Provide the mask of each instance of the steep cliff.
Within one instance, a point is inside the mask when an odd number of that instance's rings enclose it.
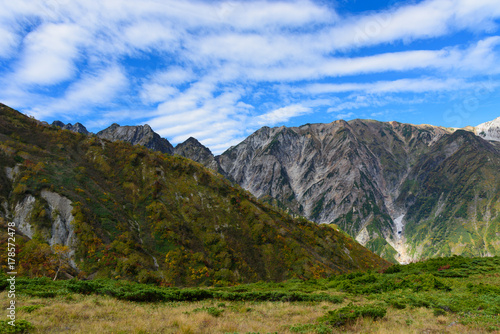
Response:
[[[80,123],[75,123],[74,125],[70,123],[66,124],[60,121],[55,121],[51,124],[54,126],[57,126],[65,130],[67,130],[82,134],[89,135],[90,133],[86,128],[85,126]]]
[[[184,157],[188,158],[201,164],[206,167],[218,172],[222,173],[223,172],[211,151],[194,138],[190,136],[185,142],[178,144],[175,148],[174,153]]]
[[[109,127],[97,133],[97,137],[113,141],[124,141],[132,144],[133,145],[141,145],[153,150],[164,153],[173,154],[174,148],[167,139],[160,137],[157,133],[153,131],[149,125],[139,126],[121,126],[115,123]]]
[[[424,191],[416,194],[411,186],[415,183],[425,190],[432,183],[448,195],[484,174],[484,161],[471,156],[472,163],[462,158],[455,161],[464,176],[451,185],[446,181],[449,174],[445,173],[432,180],[416,176],[418,170],[435,176],[434,164],[425,164],[429,159],[454,147],[479,154],[487,154],[491,162],[491,178],[475,184],[479,189],[491,187],[485,198],[490,202],[484,210],[493,210],[493,215],[482,215],[488,225],[497,226],[496,221],[498,214],[493,208],[498,206],[499,183],[500,178],[498,161],[499,151],[494,146],[470,133],[480,143],[472,147],[469,141],[453,141],[464,130],[453,134],[453,130],[427,125],[414,125],[391,122],[387,123],[365,120],[354,120],[349,122],[339,121],[328,124],[310,124],[293,128],[262,128],[238,145],[229,149],[218,158],[221,167],[228,176],[258,197],[267,200],[320,223],[334,223],[372,250],[389,260],[407,262],[417,258],[464,253],[460,247],[437,252],[443,247],[429,248],[424,252],[421,243],[410,228],[405,226],[408,220],[416,224],[425,217],[413,215],[419,209],[427,195]],[[497,254],[500,250],[497,246],[488,246],[488,252],[483,244],[477,242],[470,246],[473,254]],[[457,202],[465,202],[471,198],[459,198]],[[442,219],[443,224],[451,223],[451,219]],[[434,238],[433,231],[427,231],[430,238]],[[450,140],[454,143],[447,146],[443,143]],[[471,218],[471,210],[463,218]],[[473,225],[469,219],[465,224]]]
[[[474,128],[474,133],[479,136],[486,140],[495,141],[500,142],[500,117],[499,117],[494,120],[480,124]]]

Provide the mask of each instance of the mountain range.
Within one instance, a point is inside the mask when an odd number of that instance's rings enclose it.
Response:
[[[333,226],[316,224],[303,218],[292,217],[284,211],[263,202],[217,172],[181,156],[162,153],[159,149],[171,149],[171,145],[152,131],[150,127],[121,127],[116,125],[96,135],[85,134],[84,127],[58,124],[50,125],[25,116],[0,103],[0,226],[0,241],[7,243],[7,222],[14,222],[17,229],[16,244],[17,273],[31,277],[56,275],[66,262],[65,275],[86,278],[119,278],[177,286],[222,285],[261,281],[280,281],[292,278],[316,278],[360,270],[387,268],[388,263]],[[189,140],[183,145],[178,145],[173,152],[189,152],[210,158],[206,150],[197,148],[197,141]],[[117,137],[133,141],[136,145],[116,139]],[[1,254],[3,266],[8,262]],[[154,150],[142,146],[150,145]]]
[[[500,254],[500,172],[500,117],[475,127],[460,129],[367,120],[337,121],[327,124],[308,124],[298,127],[262,127],[239,144],[216,157],[193,137],[166,153],[178,154],[198,162],[220,173],[264,201],[298,216],[302,216],[318,223],[334,224],[371,250],[390,261],[406,263],[424,258],[453,255],[487,256]],[[96,134],[99,137],[136,143],[117,129],[142,127],[120,127],[114,125]],[[159,140],[148,133],[149,142]]]

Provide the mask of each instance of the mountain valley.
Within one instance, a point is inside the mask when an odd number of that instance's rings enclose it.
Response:
[[[249,193],[214,171],[183,157],[166,154],[121,141],[113,141],[65,130],[27,117],[0,104],[0,205],[1,241],[7,243],[6,222],[14,222],[19,233],[16,241],[19,252],[19,274],[31,277],[47,276],[56,277],[63,266],[66,275],[84,278],[119,278],[165,285],[224,285],[260,281],[281,281],[292,278],[317,278],[358,270],[385,268],[390,264],[331,226],[318,225],[303,218],[293,218],[284,212],[258,200]],[[145,125],[142,132],[157,138]],[[134,128],[125,128],[127,135],[137,133]],[[2,263],[8,263],[2,254]]]
[[[459,129],[366,120],[338,121],[327,124],[308,124],[298,127],[261,128],[239,144],[216,157],[196,139],[191,138],[171,149],[167,153],[182,155],[218,172],[264,201],[298,216],[303,216],[320,224],[333,224],[388,261],[406,263],[424,258],[453,255],[488,256],[499,254],[500,248],[499,234],[500,150],[500,118],[477,126]],[[131,137],[102,135],[120,129],[133,128],[113,126],[96,134],[102,138],[137,143]]]

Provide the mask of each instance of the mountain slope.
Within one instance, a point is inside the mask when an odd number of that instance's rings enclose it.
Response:
[[[177,145],[174,150],[174,153],[192,160],[198,162],[204,166],[220,173],[224,173],[223,172],[211,151],[194,138],[190,137],[185,141]]]
[[[88,135],[90,134],[86,127],[84,126],[80,123],[75,123],[73,126],[71,123],[65,124],[62,122],[58,121],[54,121],[52,124],[53,126],[57,126],[65,130],[73,131],[74,132],[83,134]]]
[[[500,253],[500,174],[500,151],[490,143],[467,131],[459,130],[437,142],[427,154],[421,158],[411,171],[402,188],[397,203],[406,209],[405,222],[405,235],[412,257],[420,256],[427,257],[460,254],[471,256],[491,256]]]
[[[499,117],[495,119],[495,120],[483,123],[479,125],[474,128],[474,133],[479,136],[486,140],[496,141],[500,141],[500,117]]]
[[[295,128],[262,128],[235,147],[231,148],[218,157],[221,167],[229,177],[257,196],[320,223],[334,223],[372,250],[389,260],[406,262],[419,258],[463,253],[463,249],[455,248],[438,253],[434,247],[423,253],[421,243],[409,227],[404,228],[407,220],[417,224],[424,216],[414,215],[428,196],[424,191],[414,194],[414,183],[426,190],[434,181],[434,188],[451,195],[453,188],[460,189],[476,179],[481,179],[475,186],[479,189],[489,187],[485,200],[490,201],[482,210],[482,216],[488,226],[497,226],[497,212],[500,174],[499,151],[494,146],[470,133],[476,141],[455,140],[465,131],[459,131],[452,135],[452,130],[426,125],[418,126],[393,122],[386,123],[366,120],[354,120],[349,122],[339,121],[328,124],[310,124]],[[436,164],[426,164],[429,158],[451,149],[460,151],[487,155],[491,165],[484,166],[484,160],[471,156],[475,163],[474,167],[463,157],[454,161],[456,170],[461,170],[463,177],[456,179],[455,183],[447,183],[449,169],[440,175],[435,173]],[[490,238],[493,242],[486,252],[484,244],[477,242],[472,245],[472,254],[497,254],[500,250],[495,242],[499,238]],[[473,226],[472,211],[467,211],[463,224]],[[421,173],[440,176],[431,179],[420,177]],[[457,201],[465,203],[470,197],[458,197]],[[490,179],[479,178],[490,170]],[[428,238],[434,238],[436,232],[430,230]],[[449,218],[441,220],[443,224],[452,223]],[[496,227],[492,227],[491,233],[495,236]],[[444,243],[453,242],[445,238]]]
[[[97,133],[98,137],[112,141],[122,141],[130,143],[133,145],[141,145],[153,150],[169,154],[177,154],[190,159],[199,163],[206,167],[218,172],[223,173],[223,172],[211,151],[194,138],[190,137],[184,142],[179,144],[174,148],[167,139],[160,137],[160,135],[153,131],[149,125],[140,126],[121,126],[115,123],[109,127]],[[52,125],[61,127],[63,129],[88,135],[91,135],[82,124],[78,123],[74,125],[69,123],[65,124],[59,121],[54,121]]]
[[[166,155],[120,141],[114,142],[60,130],[28,118],[4,105],[0,106],[0,220],[15,221],[17,229],[31,239],[20,245],[22,262],[30,265],[19,270],[34,277],[46,273],[46,265],[29,254],[37,254],[51,245],[62,244],[70,249],[71,267],[83,277],[120,277],[178,285],[221,284],[267,280],[278,281],[293,277],[320,277],[342,272],[388,266],[387,262],[329,226],[320,226],[302,219],[293,219],[288,215],[260,202],[241,188],[232,185],[220,175],[182,157]]]
[[[113,141],[124,141],[132,144],[133,145],[141,145],[153,150],[155,150],[164,153],[173,154],[174,148],[167,139],[160,137],[157,133],[153,131],[149,125],[139,126],[121,126],[115,123],[109,127],[97,133],[97,137]]]

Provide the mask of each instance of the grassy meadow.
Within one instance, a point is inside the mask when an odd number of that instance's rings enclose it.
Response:
[[[32,279],[18,278],[16,283],[17,295],[17,326],[14,331],[5,321],[0,323],[0,333],[232,333],[451,333],[500,333],[500,258],[474,258],[453,257],[429,260],[404,266],[395,265],[382,272],[357,272],[315,280],[294,279],[279,283],[262,282],[251,284],[231,286],[187,288],[175,288],[111,280],[80,281],[76,280],[54,281],[47,278]],[[8,306],[7,290],[0,293],[3,310]]]

